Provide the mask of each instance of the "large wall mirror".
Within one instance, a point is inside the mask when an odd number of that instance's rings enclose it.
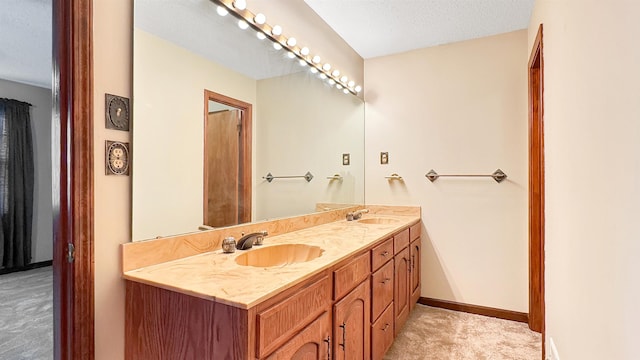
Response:
[[[134,241],[198,231],[206,225],[215,227],[250,221],[260,221],[304,214],[364,202],[364,105],[361,99],[331,87],[281,50],[274,49],[268,40],[259,40],[253,30],[240,30],[234,17],[216,15],[216,5],[208,0],[134,0],[134,32],[132,178],[132,237]],[[233,135],[233,126],[227,126],[227,135],[213,134],[223,126],[208,124],[207,119],[219,112],[228,112],[226,118],[236,122],[243,116],[252,124],[246,135]],[[216,207],[222,194],[234,199],[241,208],[219,222],[206,221],[206,209]],[[239,166],[233,163],[224,165],[218,156],[230,148],[228,138],[241,136],[249,145],[230,156],[245,160],[245,169],[233,174]],[[211,99],[205,94],[217,94],[249,106],[252,111],[230,114],[241,107]],[[270,182],[263,178],[269,173],[275,176],[302,176],[308,172],[314,175],[310,182],[303,178],[277,178]],[[229,190],[220,190],[214,185],[206,185],[207,179],[226,179]],[[343,154],[349,154],[349,165],[343,165]],[[210,150],[212,144],[218,146],[218,150]]]

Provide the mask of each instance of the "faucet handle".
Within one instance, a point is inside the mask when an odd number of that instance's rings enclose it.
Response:
[[[255,245],[259,246],[263,244],[264,238],[266,236],[268,236],[268,232],[266,231],[260,231],[256,237],[253,245]]]
[[[353,221],[354,219],[354,213],[352,212],[348,212],[346,215],[346,220],[349,221]]]

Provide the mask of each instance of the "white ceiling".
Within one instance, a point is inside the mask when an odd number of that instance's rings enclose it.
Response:
[[[527,28],[534,0],[303,0],[364,58],[376,57],[405,51],[502,33]],[[215,8],[209,0],[135,0],[137,26],[256,79],[265,78],[301,70],[295,62],[282,61],[283,53],[271,49],[265,41],[265,46],[254,46],[258,41],[252,31],[239,31],[230,15],[222,18],[215,14]],[[0,78],[43,87],[51,88],[52,0],[0,0]],[[225,31],[217,30],[220,26],[224,26]]]
[[[47,88],[51,88],[52,78],[52,0],[0,0],[0,79],[4,79]]]
[[[454,42],[498,34],[527,28],[530,20],[534,0],[304,0],[307,4],[357,52],[365,59]]]

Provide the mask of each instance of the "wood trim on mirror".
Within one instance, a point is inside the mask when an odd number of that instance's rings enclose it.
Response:
[[[93,210],[94,206],[93,187],[94,174],[93,155],[93,63],[92,0],[53,0],[53,80],[52,149],[54,236],[53,241],[54,359],[94,359],[94,270],[93,245],[94,227]],[[69,253],[70,245],[75,249]]]
[[[205,89],[204,92],[204,109],[203,124],[206,124],[206,120],[208,115],[208,103],[210,100],[236,108],[243,111],[244,121],[241,133],[240,146],[242,153],[242,163],[243,168],[240,180],[241,183],[239,191],[242,195],[238,217],[238,223],[244,223],[251,222],[252,206],[252,125],[252,104],[248,103]],[[209,171],[207,161],[204,161],[203,198],[203,223],[206,223],[206,215],[208,212],[207,190],[208,176]],[[206,159],[206,152],[207,146],[205,137],[205,143],[203,149],[203,158]]]

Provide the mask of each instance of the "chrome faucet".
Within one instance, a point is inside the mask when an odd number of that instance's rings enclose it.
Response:
[[[370,211],[367,209],[362,209],[354,212],[351,212],[347,213],[346,218],[347,221],[351,221],[360,219],[364,213],[368,213]]]
[[[262,231],[258,232],[252,233],[242,236],[237,242],[236,245],[236,249],[241,250],[246,250],[252,248],[254,244],[257,245],[261,245],[263,241],[264,237],[268,235],[268,231]]]

